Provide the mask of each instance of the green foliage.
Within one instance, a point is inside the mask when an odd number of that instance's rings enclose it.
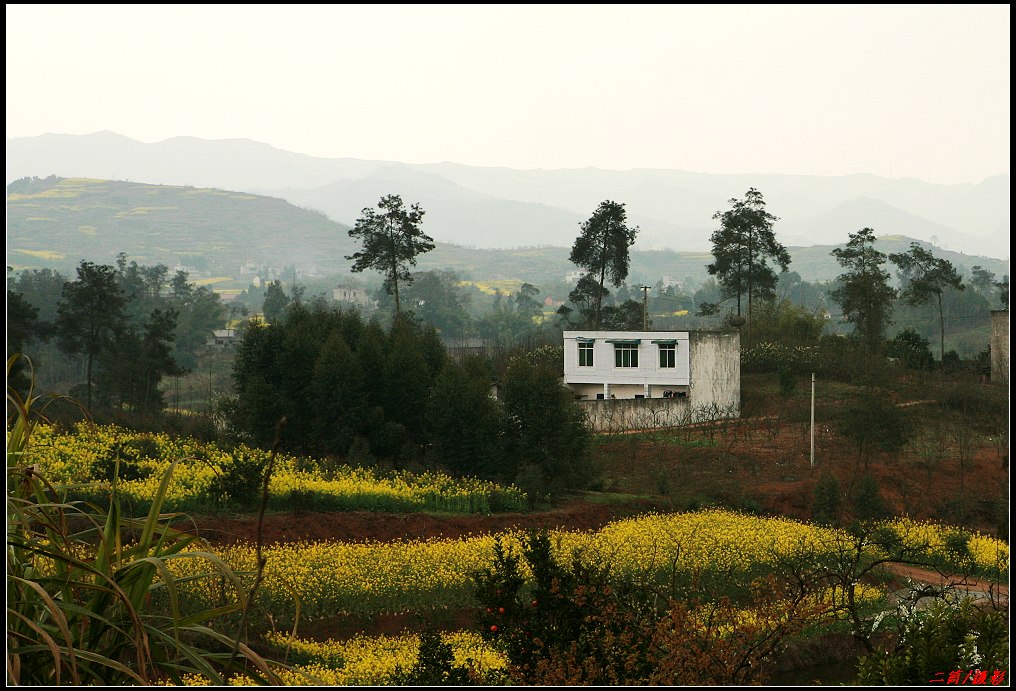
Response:
[[[874,231],[870,228],[864,228],[856,233],[851,233],[847,246],[833,250],[832,254],[846,271],[837,278],[837,286],[829,296],[842,307],[844,319],[855,326],[855,331],[863,339],[871,353],[875,353],[880,347],[885,329],[891,322],[893,302],[898,292],[889,284],[890,276],[882,267],[886,260],[886,255],[876,250]]]
[[[172,345],[175,334],[177,313],[173,311],[164,312],[156,307],[140,325],[126,324],[100,355],[98,371],[96,377],[97,400],[102,404],[119,410],[144,413],[158,413],[165,408],[164,395],[158,386],[164,377],[183,373],[172,357]]]
[[[177,375],[197,364],[197,353],[205,351],[208,332],[223,325],[224,309],[217,295],[205,287],[195,287],[187,282],[187,273],[179,272],[169,281],[165,265],[141,266],[120,252],[115,266],[96,266],[83,262],[78,268],[78,280],[71,282],[48,270],[23,272],[12,283],[35,312],[47,318],[39,324],[44,336],[55,335],[56,345],[44,344],[41,336],[32,339],[32,352],[43,355],[46,378],[73,388],[80,379],[80,364],[77,359],[57,356],[57,348],[65,354],[86,356],[86,381],[79,387],[83,398],[98,403],[92,414],[130,414],[135,420],[160,413],[166,405],[160,386],[165,377]]]
[[[92,465],[92,477],[97,480],[112,482],[116,479],[123,481],[135,480],[147,477],[151,474],[149,470],[143,467],[139,462],[151,459],[158,459],[160,455],[158,445],[149,438],[141,437],[118,442],[111,446],[107,453],[97,458]]]
[[[605,292],[604,285],[607,280],[617,287],[627,277],[630,263],[629,248],[634,243],[639,227],[627,227],[625,204],[606,200],[601,202],[590,218],[581,224],[581,231],[572,248],[569,259],[574,264],[587,270],[591,281],[595,284],[593,322],[592,328],[600,329],[602,301]]]
[[[468,685],[472,682],[467,668],[454,665],[454,659],[451,645],[442,640],[440,634],[435,628],[428,626],[420,635],[420,642],[417,660],[410,670],[396,670],[393,683],[398,686],[421,686],[425,687],[454,685],[459,686]]]
[[[908,328],[900,332],[887,344],[886,356],[898,359],[907,369],[925,371],[932,369],[935,360],[929,348],[929,342],[912,329]]]
[[[841,491],[839,482],[835,476],[829,473],[823,473],[816,485],[812,516],[814,522],[823,525],[835,525],[839,523],[839,519],[841,503]]]
[[[856,445],[859,459],[874,449],[892,453],[898,452],[907,442],[911,435],[912,427],[906,413],[885,396],[876,392],[854,397],[847,402],[840,419],[840,432]]]
[[[26,347],[37,341],[49,339],[50,331],[49,326],[39,320],[39,309],[28,302],[22,294],[7,290],[7,320],[6,343],[9,356],[18,353],[24,354]],[[8,383],[24,394],[28,390],[29,380],[21,361],[16,361],[9,374]]]
[[[459,277],[453,272],[446,269],[412,273],[412,282],[403,288],[402,297],[405,312],[410,312],[419,320],[434,327],[443,336],[464,337],[471,328],[469,311],[471,300],[471,294],[459,284]],[[381,308],[386,307],[385,301],[381,300]]]
[[[188,282],[188,273],[178,270],[170,282],[171,295],[171,308],[177,313],[177,325],[172,354],[178,366],[185,370],[192,370],[198,365],[197,357],[200,352],[204,351],[209,332],[222,327],[225,323],[226,310],[216,293],[205,286],[196,286]]]
[[[528,283],[524,283],[514,295],[507,297],[498,290],[495,295],[492,310],[480,318],[476,324],[476,329],[479,334],[493,343],[495,348],[510,348],[525,342],[539,331],[534,319],[542,310],[536,299],[539,294],[539,289]]]
[[[289,304],[291,299],[285,292],[280,281],[276,280],[268,284],[265,291],[265,296],[262,305],[262,312],[266,321],[270,324],[278,321],[282,316],[285,309]]]
[[[885,518],[888,514],[878,481],[869,474],[865,474],[858,483],[853,498],[853,514],[856,521],[875,521]]]
[[[652,327],[652,322],[645,324],[645,310],[642,302],[633,300],[627,300],[620,303],[603,307],[601,318],[603,328],[611,330],[641,330]]]
[[[963,363],[958,352],[954,350],[950,350],[945,352],[941,362],[943,370],[948,373],[954,373],[961,370],[963,367]]]
[[[345,258],[355,261],[351,271],[360,272],[368,268],[380,271],[384,277],[384,286],[387,292],[394,294],[396,314],[400,313],[399,282],[412,283],[413,279],[408,267],[416,266],[416,256],[434,249],[433,239],[422,232],[419,227],[425,212],[415,202],[407,211],[399,195],[386,195],[377,204],[382,213],[378,213],[371,207],[364,208],[354,227],[348,231],[349,236],[360,241],[363,250]]]
[[[821,310],[811,310],[785,299],[774,299],[755,303],[753,315],[752,329],[753,339],[757,342],[769,341],[790,347],[809,347],[817,344],[826,325],[826,320]]]
[[[286,450],[323,456],[348,454],[357,437],[368,439],[374,457],[402,462],[424,457],[455,472],[511,482],[525,467],[536,497],[584,485],[592,473],[586,451],[588,439],[582,411],[559,382],[562,358],[560,345],[519,352],[504,372],[502,403],[491,400],[492,374],[486,364],[450,363],[433,328],[421,326],[404,314],[396,319],[388,333],[375,323],[364,325],[357,313],[314,305],[293,305],[277,324],[251,323],[237,348],[233,373],[237,394],[222,409],[238,439],[266,447],[276,420],[284,415],[289,421],[281,442]],[[221,494],[238,496],[228,488],[218,488]]]
[[[923,610],[903,610],[891,647],[860,658],[858,668],[858,683],[865,685],[924,685],[930,682],[987,684],[1008,683],[1009,657],[1008,616],[1004,611],[996,611],[978,606],[971,597],[955,604],[939,600]],[[960,675],[953,682],[948,678],[953,673]]]
[[[230,464],[217,468],[217,473],[210,484],[208,492],[213,501],[221,505],[229,504],[250,508],[256,506],[261,500],[261,492],[268,460],[261,454],[238,450],[232,453]]]
[[[778,372],[780,391],[781,396],[785,399],[789,399],[793,394],[796,384],[796,377],[793,370],[787,367],[783,367]]]
[[[575,287],[568,295],[570,305],[561,305],[557,311],[563,328],[596,329],[598,307],[609,294],[609,290],[603,287],[592,273],[586,273],[580,278]]]
[[[484,478],[500,477],[502,445],[500,437],[501,417],[498,405],[491,397],[488,380],[472,376],[466,366],[449,360],[436,380],[430,392],[427,407],[427,434],[437,460],[454,473],[472,475]]]
[[[525,358],[517,358],[509,366],[504,377],[501,395],[504,413],[505,469],[528,478],[530,487],[523,487],[533,498],[548,493],[554,495],[566,489],[585,486],[592,477],[592,464],[587,452],[590,439],[583,412],[567,389],[561,386],[557,369],[533,364]],[[537,479],[532,478],[533,472],[528,466],[535,468],[538,473]]]

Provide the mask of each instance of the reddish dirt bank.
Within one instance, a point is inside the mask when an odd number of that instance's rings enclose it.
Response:
[[[541,512],[480,515],[446,515],[415,513],[398,514],[365,512],[303,513],[278,513],[265,516],[263,534],[265,544],[302,540],[389,541],[445,537],[449,538],[503,531],[514,527],[522,529],[537,528],[583,530],[595,530],[615,519],[646,512],[655,508],[652,503],[635,501],[623,504],[595,504],[572,501],[556,509]],[[229,544],[241,541],[254,541],[257,534],[257,519],[252,516],[233,517],[199,516],[194,518],[199,535],[214,544]]]

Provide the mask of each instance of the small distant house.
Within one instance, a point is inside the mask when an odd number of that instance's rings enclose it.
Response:
[[[473,355],[484,355],[490,353],[494,345],[492,340],[488,339],[472,337],[442,337],[442,342],[449,356],[455,360],[459,360],[465,357]]]
[[[239,340],[236,329],[222,329],[214,330],[211,335],[206,340],[206,345],[213,348],[224,348],[235,345]]]
[[[676,425],[702,419],[707,415],[714,417],[739,417],[740,389],[740,332],[688,331],[564,331],[564,382],[586,408],[587,418],[594,429],[604,431],[619,428],[639,428]]]
[[[577,283],[588,271],[581,269],[568,271],[565,275],[564,282],[573,283]]]
[[[376,302],[370,298],[366,291],[360,288],[344,286],[338,286],[333,289],[332,294],[334,301],[350,303],[359,307],[377,307]]]

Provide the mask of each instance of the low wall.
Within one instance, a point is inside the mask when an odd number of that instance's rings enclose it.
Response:
[[[735,418],[739,416],[738,406],[728,406],[722,407],[716,404],[694,405],[690,398],[661,398],[659,399],[623,399],[580,401],[576,402],[584,410],[589,427],[596,432],[613,432],[647,430],[668,427],[675,427],[727,418]]]

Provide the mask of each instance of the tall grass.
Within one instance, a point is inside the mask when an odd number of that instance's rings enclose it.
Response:
[[[268,662],[245,645],[214,626],[224,617],[246,605],[241,589],[235,601],[216,607],[184,612],[179,607],[179,589],[210,577],[240,585],[236,574],[193,536],[171,527],[176,515],[160,513],[176,464],[166,468],[145,519],[124,518],[114,478],[107,507],[66,499],[67,493],[79,487],[49,484],[33,463],[32,432],[42,400],[30,390],[25,399],[8,386],[7,453],[7,683],[19,685],[112,685],[181,683],[186,675],[222,685],[230,673],[241,673],[258,682],[278,683],[279,679]],[[171,563],[200,561],[203,567],[185,578],[174,575]],[[8,359],[8,376],[18,356]]]

